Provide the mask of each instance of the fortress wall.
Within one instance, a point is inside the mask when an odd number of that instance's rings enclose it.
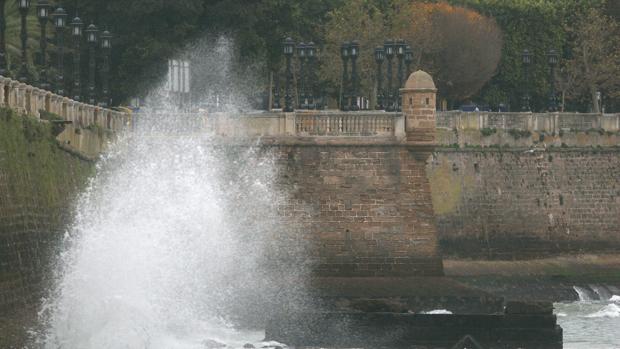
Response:
[[[440,149],[433,154],[426,167],[431,186],[433,206],[436,213],[440,245],[444,256],[460,258],[484,258],[521,259],[541,257],[555,254],[584,252],[593,253],[617,252],[620,247],[620,148],[555,148],[544,151],[477,149]]]
[[[283,215],[293,217],[304,226],[304,231],[313,248],[312,256],[319,262],[315,269],[320,276],[442,275],[442,264],[438,255],[436,233],[431,203],[430,188],[425,171],[426,159],[431,156],[428,149],[394,145],[322,145],[296,146],[292,145],[273,148],[279,158],[282,184],[289,190],[290,204],[283,208]]]
[[[0,109],[0,314],[7,314],[14,309],[23,309],[34,305],[39,300],[46,285],[44,276],[51,275],[48,270],[49,260],[59,238],[65,231],[65,226],[71,215],[71,208],[79,190],[93,171],[93,165],[60,149],[54,138],[51,125],[38,120],[20,116],[6,109]]]

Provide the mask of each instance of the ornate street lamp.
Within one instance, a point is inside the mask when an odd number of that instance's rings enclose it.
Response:
[[[273,101],[272,105],[272,109],[279,109],[281,108],[280,103],[280,80],[279,69],[273,73],[274,87]]]
[[[411,65],[413,62],[413,51],[412,49],[408,44],[405,49],[405,57],[406,71],[406,75],[405,80],[406,78],[407,80],[411,73]]]
[[[37,4],[37,16],[39,20],[41,33],[40,38],[40,55],[41,55],[39,64],[40,64],[39,85],[40,89],[49,90],[50,88],[47,75],[47,58],[46,54],[47,44],[47,25],[49,18],[51,6],[47,0],[39,0]]]
[[[77,16],[71,21],[71,33],[73,38],[74,44],[74,62],[73,73],[73,98],[76,102],[81,100],[81,47],[80,47],[83,31],[83,23],[81,19]]]
[[[358,104],[358,85],[357,66],[356,62],[359,55],[360,45],[358,41],[352,41],[350,48],[350,54],[352,63],[351,74],[351,101],[350,110],[356,111],[360,109],[360,107]]]
[[[395,49],[396,51],[396,55],[398,59],[398,79],[399,83],[398,87],[397,92],[395,92],[396,99],[395,103],[397,111],[401,111],[402,103],[400,96],[400,88],[402,88],[404,83],[404,63],[406,44],[404,40],[397,40]]]
[[[394,52],[395,46],[393,40],[389,40],[384,42],[384,48],[386,57],[388,62],[387,69],[387,74],[388,84],[387,91],[386,96],[387,94],[386,107],[386,111],[394,111],[395,109],[393,102],[393,98],[394,98],[393,94],[392,81],[392,60],[394,56]]]
[[[343,67],[341,101],[340,106],[341,110],[345,111],[349,110],[348,103],[347,103],[349,95],[348,90],[349,86],[348,75],[348,61],[350,54],[350,42],[344,42],[341,46],[341,58],[343,63]]]
[[[27,38],[28,40],[27,31],[27,16],[29,11],[30,5],[30,0],[17,0],[19,11],[21,18],[21,30],[20,34],[21,42],[21,66],[18,79],[23,82],[29,82],[30,77],[30,73],[27,66]]]
[[[57,70],[58,68],[57,74],[56,93],[59,95],[65,95],[64,86],[64,31],[66,27],[66,23],[67,15],[66,11],[61,7],[56,9],[53,15],[53,18],[56,31],[57,49],[57,58],[58,62]]]
[[[555,49],[551,49],[547,55],[550,68],[550,87],[549,108],[549,112],[553,112],[557,111],[557,103],[555,87],[555,69],[558,63],[559,59],[559,55]]]
[[[309,42],[306,46],[307,67],[306,88],[307,108],[312,109],[316,108],[315,97],[315,68],[316,50],[314,42]]]
[[[522,60],[524,72],[525,81],[524,90],[523,100],[522,111],[527,112],[531,111],[529,91],[529,66],[531,63],[532,56],[527,48],[522,53]]]
[[[5,36],[6,29],[5,8],[5,4],[6,0],[0,0],[0,76],[7,77],[9,72],[6,57],[6,41]]]
[[[395,49],[396,51],[396,55],[398,59],[398,72],[397,72],[399,83],[399,88],[403,87],[404,73],[403,69],[404,67],[404,61],[406,45],[404,41],[402,40],[397,40]]]
[[[377,65],[376,77],[377,83],[377,100],[376,104],[375,109],[380,110],[384,109],[383,100],[384,100],[383,96],[382,85],[383,81],[382,70],[382,65],[385,58],[385,51],[383,47],[376,47],[374,52],[375,58]]]
[[[293,105],[292,86],[292,77],[291,60],[294,53],[295,42],[289,37],[284,40],[283,45],[283,52],[286,58],[286,84],[285,105],[284,112],[292,112],[294,109]]]
[[[109,31],[105,30],[100,36],[103,61],[101,70],[102,74],[102,99],[101,106],[106,108],[110,106],[109,80],[110,70],[110,53],[112,46],[111,39],[112,41],[112,36]]]
[[[89,81],[88,90],[89,104],[96,105],[97,101],[96,96],[95,78],[96,62],[95,57],[99,30],[94,24],[90,24],[85,31],[89,48]]]
[[[306,44],[302,42],[297,45],[297,54],[299,61],[300,67],[300,71],[298,81],[298,105],[300,109],[306,109],[305,90],[305,76],[306,48]]]

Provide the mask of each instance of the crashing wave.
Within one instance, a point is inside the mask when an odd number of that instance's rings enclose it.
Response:
[[[616,304],[609,304],[600,310],[594,313],[585,316],[585,317],[590,318],[615,318],[620,317],[620,307]]]
[[[433,310],[426,312],[422,312],[422,314],[434,314],[432,315],[441,314],[454,314],[450,311],[445,309],[435,309],[437,310]]]

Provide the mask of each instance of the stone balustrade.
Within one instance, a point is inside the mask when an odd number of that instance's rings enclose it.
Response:
[[[405,126],[405,119],[402,113],[391,113],[380,111],[343,112],[335,110],[323,111],[297,111],[289,113],[279,112],[262,112],[233,115],[225,113],[209,113],[161,114],[161,123],[172,123],[176,126],[168,125],[167,130],[180,129],[179,125],[187,124],[186,131],[193,132],[202,130],[219,136],[230,137],[285,137],[289,136],[304,137],[367,137],[404,139],[406,135]],[[437,112],[436,127],[440,129],[479,130],[483,129],[544,131],[549,133],[562,131],[586,131],[595,129],[613,132],[620,131],[620,114],[551,113],[501,113],[479,112],[460,112]],[[134,118],[148,117],[143,114],[134,114]]]
[[[138,113],[133,115],[133,123],[139,128],[143,118],[156,118],[159,127],[154,128],[150,122],[147,127],[149,132],[163,130],[167,132],[174,130],[178,132],[196,132],[204,131],[218,136],[235,138],[270,137],[361,137],[400,139],[405,139],[405,122],[402,114],[377,111],[345,112],[335,110],[313,111],[297,111],[289,113],[279,112],[261,112],[232,115],[225,113],[199,113],[171,114],[167,113],[151,115]]]
[[[122,130],[130,121],[130,117],[128,114],[104,108],[83,103],[28,85],[12,79],[0,76],[0,107],[10,108],[20,113],[40,118],[43,111],[55,114],[79,128],[86,128],[92,126],[97,126],[104,129],[116,132]]]
[[[611,132],[615,132],[620,130],[620,114],[598,114],[576,113],[511,113],[489,112],[471,112],[452,111],[448,112],[437,112],[436,123],[437,128],[452,129],[480,129],[491,128],[508,130],[513,129],[533,131],[558,132],[562,130],[585,131],[595,129],[600,129]]]

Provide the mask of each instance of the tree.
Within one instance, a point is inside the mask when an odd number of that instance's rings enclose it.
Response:
[[[607,0],[606,9],[610,16],[616,19],[616,21],[620,20],[620,1],[616,0]]]
[[[331,11],[325,33],[326,51],[322,58],[325,62],[321,76],[331,82],[331,86],[340,86],[341,68],[339,48],[343,41],[358,40],[361,46],[362,53],[358,62],[362,95],[373,96],[375,84],[375,64],[373,58],[374,46],[382,46],[386,38],[403,38],[414,48],[416,62],[415,67],[427,70],[433,74],[441,93],[450,99],[461,100],[475,94],[493,76],[501,55],[501,31],[492,19],[482,16],[474,11],[443,4],[411,3],[399,0],[390,2],[362,0],[349,0],[341,7]]]
[[[502,41],[502,33],[494,19],[483,16],[476,11],[443,3],[434,4],[412,3],[399,13],[397,20],[403,23],[395,33],[404,38],[417,50],[418,66],[432,74],[436,81],[441,95],[449,100],[460,101],[467,99],[476,93],[496,74],[496,70],[501,57]]]
[[[620,30],[617,22],[606,16],[598,8],[592,8],[584,12],[568,29],[568,32],[574,40],[571,49],[572,57],[567,63],[568,70],[575,82],[571,87],[577,96],[581,93],[587,94],[590,98],[592,111],[596,113],[601,112],[597,94],[602,91],[617,95],[617,89],[620,84],[620,77],[618,73],[620,69],[620,50],[618,46],[620,42]]]
[[[518,109],[520,105],[525,79],[521,62],[521,52],[527,48],[533,55],[533,62],[529,69],[529,89],[532,99],[532,106],[534,110],[546,110],[550,88],[549,83],[549,68],[546,57],[547,52],[551,49],[557,49],[565,57],[569,51],[570,41],[566,32],[566,25],[575,21],[579,14],[592,7],[600,8],[606,0],[538,0],[534,1],[514,0],[447,0],[452,4],[468,7],[495,19],[503,32],[503,42],[502,57],[498,68],[498,72],[482,89],[474,98],[495,106],[501,103],[506,103],[514,109]],[[583,106],[578,103],[571,106],[583,110]]]
[[[7,1],[5,5],[6,34],[6,40],[7,48],[6,56],[8,60],[9,69],[12,73],[13,77],[16,77],[21,66],[21,40],[20,36],[21,30],[21,18],[16,1]],[[29,70],[35,79],[38,78],[37,68],[35,70],[33,64],[36,60],[34,59],[39,51],[40,28],[36,16],[36,11],[32,5],[27,18],[27,29],[28,33],[27,48],[27,58]]]
[[[340,52],[341,44],[346,41],[358,40],[360,44],[360,55],[357,61],[359,86],[358,91],[360,95],[371,96],[375,95],[375,66],[373,52],[375,46],[382,45],[387,31],[384,22],[383,12],[369,0],[349,0],[341,7],[330,12],[325,32],[325,46],[321,56],[322,64],[320,76],[323,80],[327,81],[331,97],[337,98],[343,88],[342,79],[342,68]]]

